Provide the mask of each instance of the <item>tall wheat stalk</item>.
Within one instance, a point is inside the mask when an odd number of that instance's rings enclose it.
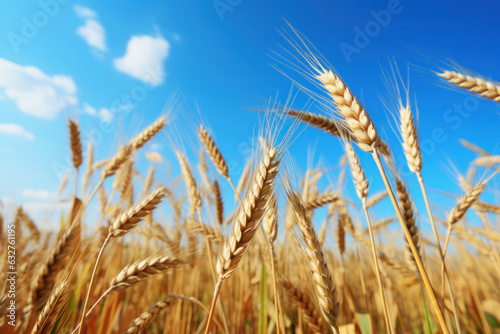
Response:
[[[362,203],[363,209],[367,223],[370,239],[372,255],[372,259],[374,264],[380,295],[382,302],[384,316],[384,320],[386,325],[386,329],[389,334],[394,332],[389,320],[386,298],[380,272],[377,253],[370,216],[369,215],[367,205],[367,199],[369,191],[369,184],[359,160],[350,142],[346,140],[344,144],[346,153],[351,169],[356,191],[357,194]]]
[[[272,273],[274,295],[275,311],[277,326],[277,333],[281,333],[280,315],[279,306],[279,293],[277,287],[277,278],[275,265],[276,261],[274,247],[274,243],[276,240],[278,233],[278,204],[277,199],[275,194],[272,194],[268,205],[269,207],[265,215],[263,220],[263,224],[264,230],[268,238],[269,244],[270,258]]]
[[[317,83],[328,93],[330,100],[318,94],[310,93],[317,101],[333,111],[341,117],[352,139],[362,150],[371,154],[376,164],[397,215],[406,238],[416,262],[420,274],[436,314],[441,329],[445,334],[449,332],[431,283],[412,239],[411,234],[406,225],[384,169],[379,154],[387,152],[385,143],[381,140],[374,123],[368,113],[343,80],[331,70],[324,58],[314,53],[315,49],[309,41],[289,24],[292,33],[283,32],[283,35],[303,60],[298,60],[297,56],[293,55],[295,60],[300,64],[295,64],[284,57],[281,57],[287,66],[302,74],[309,80]]]
[[[229,238],[223,244],[220,251],[216,267],[219,277],[214,289],[214,295],[209,315],[205,334],[209,333],[211,322],[214,312],[215,306],[223,281],[231,276],[241,260],[252,240],[268,207],[268,199],[273,191],[275,179],[278,173],[278,170],[280,154],[274,146],[265,148],[251,187],[242,201],[237,217],[233,224]]]

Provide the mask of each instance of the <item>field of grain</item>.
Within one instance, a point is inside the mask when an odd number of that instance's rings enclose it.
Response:
[[[164,115],[126,142],[104,161],[94,161],[93,146],[82,142],[77,119],[68,119],[68,131],[74,171],[61,187],[72,191],[72,210],[61,219],[59,231],[47,231],[19,205],[12,220],[1,217],[1,245],[15,245],[16,278],[15,329],[10,325],[9,273],[1,271],[0,328],[1,333],[441,333],[500,333],[500,205],[480,199],[483,193],[498,193],[500,157],[464,140],[461,149],[473,151],[478,157],[470,163],[467,175],[456,177],[463,191],[452,195],[457,201],[455,207],[443,207],[428,200],[426,183],[421,173],[427,166],[420,147],[417,113],[405,75],[391,65],[387,80],[394,93],[387,96],[388,104],[395,106],[393,128],[380,129],[346,83],[357,78],[342,78],[302,34],[290,27],[282,33],[289,47],[272,57],[276,64],[314,103],[306,111],[293,106],[293,96],[284,102],[271,101],[259,111],[260,119],[253,143],[252,156],[238,179],[233,176],[207,120],[196,125],[198,158],[171,139],[170,145],[182,173],[161,184],[156,176],[165,171],[153,166],[143,175],[136,169],[138,153],[154,137],[168,137],[171,114]],[[328,133],[332,142],[340,142],[345,153],[333,178],[327,177],[327,165],[297,173],[289,157],[289,149],[300,136],[304,126]],[[452,66],[436,71],[435,80],[451,88],[500,103],[500,84]],[[402,150],[417,187],[410,187],[393,158],[393,150]],[[375,221],[371,210],[382,204],[387,207],[384,218]],[[386,188],[381,192],[370,191],[370,181],[380,178]],[[357,197],[347,197],[343,185],[353,181]],[[365,168],[358,157],[370,156],[377,168]],[[387,142],[383,133],[397,131],[400,141]],[[2,269],[9,265],[8,246],[0,259]],[[483,225],[468,223],[468,216],[476,215]],[[430,229],[420,229],[419,219],[429,220]],[[424,206],[417,208],[413,198],[423,198]]]

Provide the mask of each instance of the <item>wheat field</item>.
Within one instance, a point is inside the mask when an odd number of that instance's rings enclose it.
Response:
[[[485,192],[498,193],[500,157],[463,139],[462,150],[472,150],[476,155],[465,176],[456,177],[463,191],[453,195],[456,205],[448,208],[429,201],[427,185],[421,173],[427,166],[420,147],[417,114],[409,90],[397,69],[391,68],[388,83],[398,93],[386,96],[395,107],[393,128],[381,129],[346,83],[332,66],[312,47],[308,39],[291,27],[281,33],[290,47],[272,57],[278,67],[315,103],[307,109],[293,107],[293,96],[284,103],[272,101],[259,111],[260,119],[251,154],[241,175],[235,178],[208,125],[201,122],[190,129],[196,140],[197,160],[173,139],[170,146],[180,171],[167,182],[158,181],[161,170],[153,165],[142,175],[137,168],[140,153],[152,138],[165,138],[174,130],[170,125],[170,115],[164,115],[119,147],[106,161],[94,161],[94,146],[82,142],[77,119],[68,119],[68,131],[74,173],[59,186],[72,192],[71,209],[61,220],[59,231],[46,230],[19,205],[12,220],[1,216],[0,242],[6,246],[15,230],[17,284],[16,289],[16,328],[10,326],[8,272],[1,271],[0,328],[1,333],[442,333],[500,333],[500,205],[480,199]],[[295,171],[288,152],[305,126],[327,133],[345,153],[334,175],[327,176],[327,166],[307,169],[303,174]],[[433,79],[465,94],[474,94],[493,103],[500,103],[500,84],[455,67],[437,70]],[[404,177],[394,160],[394,150],[403,150],[411,175]],[[383,191],[371,191],[370,184],[373,179],[383,180]],[[373,209],[385,204],[385,217],[374,220]],[[384,133],[395,130],[401,141],[387,142]],[[352,181],[357,195],[349,197],[343,190]],[[375,164],[367,168],[359,157],[369,156]],[[7,247],[0,259],[2,269],[8,265]],[[410,177],[418,181],[418,187],[408,187]],[[417,208],[415,198],[423,198],[424,206]],[[471,216],[477,217],[482,224],[470,224]],[[429,228],[422,229],[419,220],[427,220]]]

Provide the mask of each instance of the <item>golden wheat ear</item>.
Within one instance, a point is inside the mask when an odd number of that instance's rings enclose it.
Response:
[[[315,285],[316,295],[323,315],[327,323],[335,330],[337,330],[337,320],[339,313],[339,304],[337,291],[330,272],[319,241],[314,228],[305,208],[301,195],[287,188],[288,201],[290,204],[293,212],[304,243],[304,251],[307,257],[308,266]]]
[[[485,78],[477,76],[473,76],[466,73],[462,73],[455,71],[450,71],[446,70],[441,73],[437,73],[438,76],[446,80],[450,83],[458,86],[464,89],[477,94],[481,96],[492,100],[496,102],[500,102],[500,85],[495,82],[487,80]]]

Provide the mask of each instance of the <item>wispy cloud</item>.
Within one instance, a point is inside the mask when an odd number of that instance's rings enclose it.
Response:
[[[151,85],[156,86],[162,83],[165,77],[164,70],[164,60],[168,57],[170,46],[169,42],[160,35],[156,37],[144,35],[132,36],[128,42],[126,52],[124,56],[114,60],[114,65],[117,70]]]
[[[78,17],[85,19],[90,18],[94,18],[97,16],[96,12],[86,7],[80,6],[81,5],[76,5],[75,4],[74,9]]]
[[[24,198],[28,198],[33,200],[50,201],[55,200],[57,196],[56,197],[56,193],[47,190],[41,189],[27,189],[23,191],[22,190],[21,194]]]
[[[77,27],[77,34],[81,36],[85,40],[88,45],[97,50],[103,52],[107,51],[105,30],[103,27],[96,19],[97,15],[94,11],[88,8],[76,5],[74,7],[75,11],[80,18],[84,19],[84,25]]]
[[[107,123],[112,121],[113,117],[113,113],[107,108],[101,108],[98,110],[94,107],[85,102],[84,104],[83,102],[83,111],[88,114],[94,116],[99,117],[103,122]]]
[[[21,126],[16,124],[10,123],[0,123],[0,133],[4,133],[5,134],[19,137],[30,140],[34,140],[35,136],[30,132],[25,129]]]
[[[0,58],[0,91],[8,98],[14,101],[20,111],[40,118],[51,119],[55,118],[61,110],[65,109],[78,103],[76,95],[77,87],[72,78],[65,75],[48,75],[35,66],[22,66],[2,58]]]

